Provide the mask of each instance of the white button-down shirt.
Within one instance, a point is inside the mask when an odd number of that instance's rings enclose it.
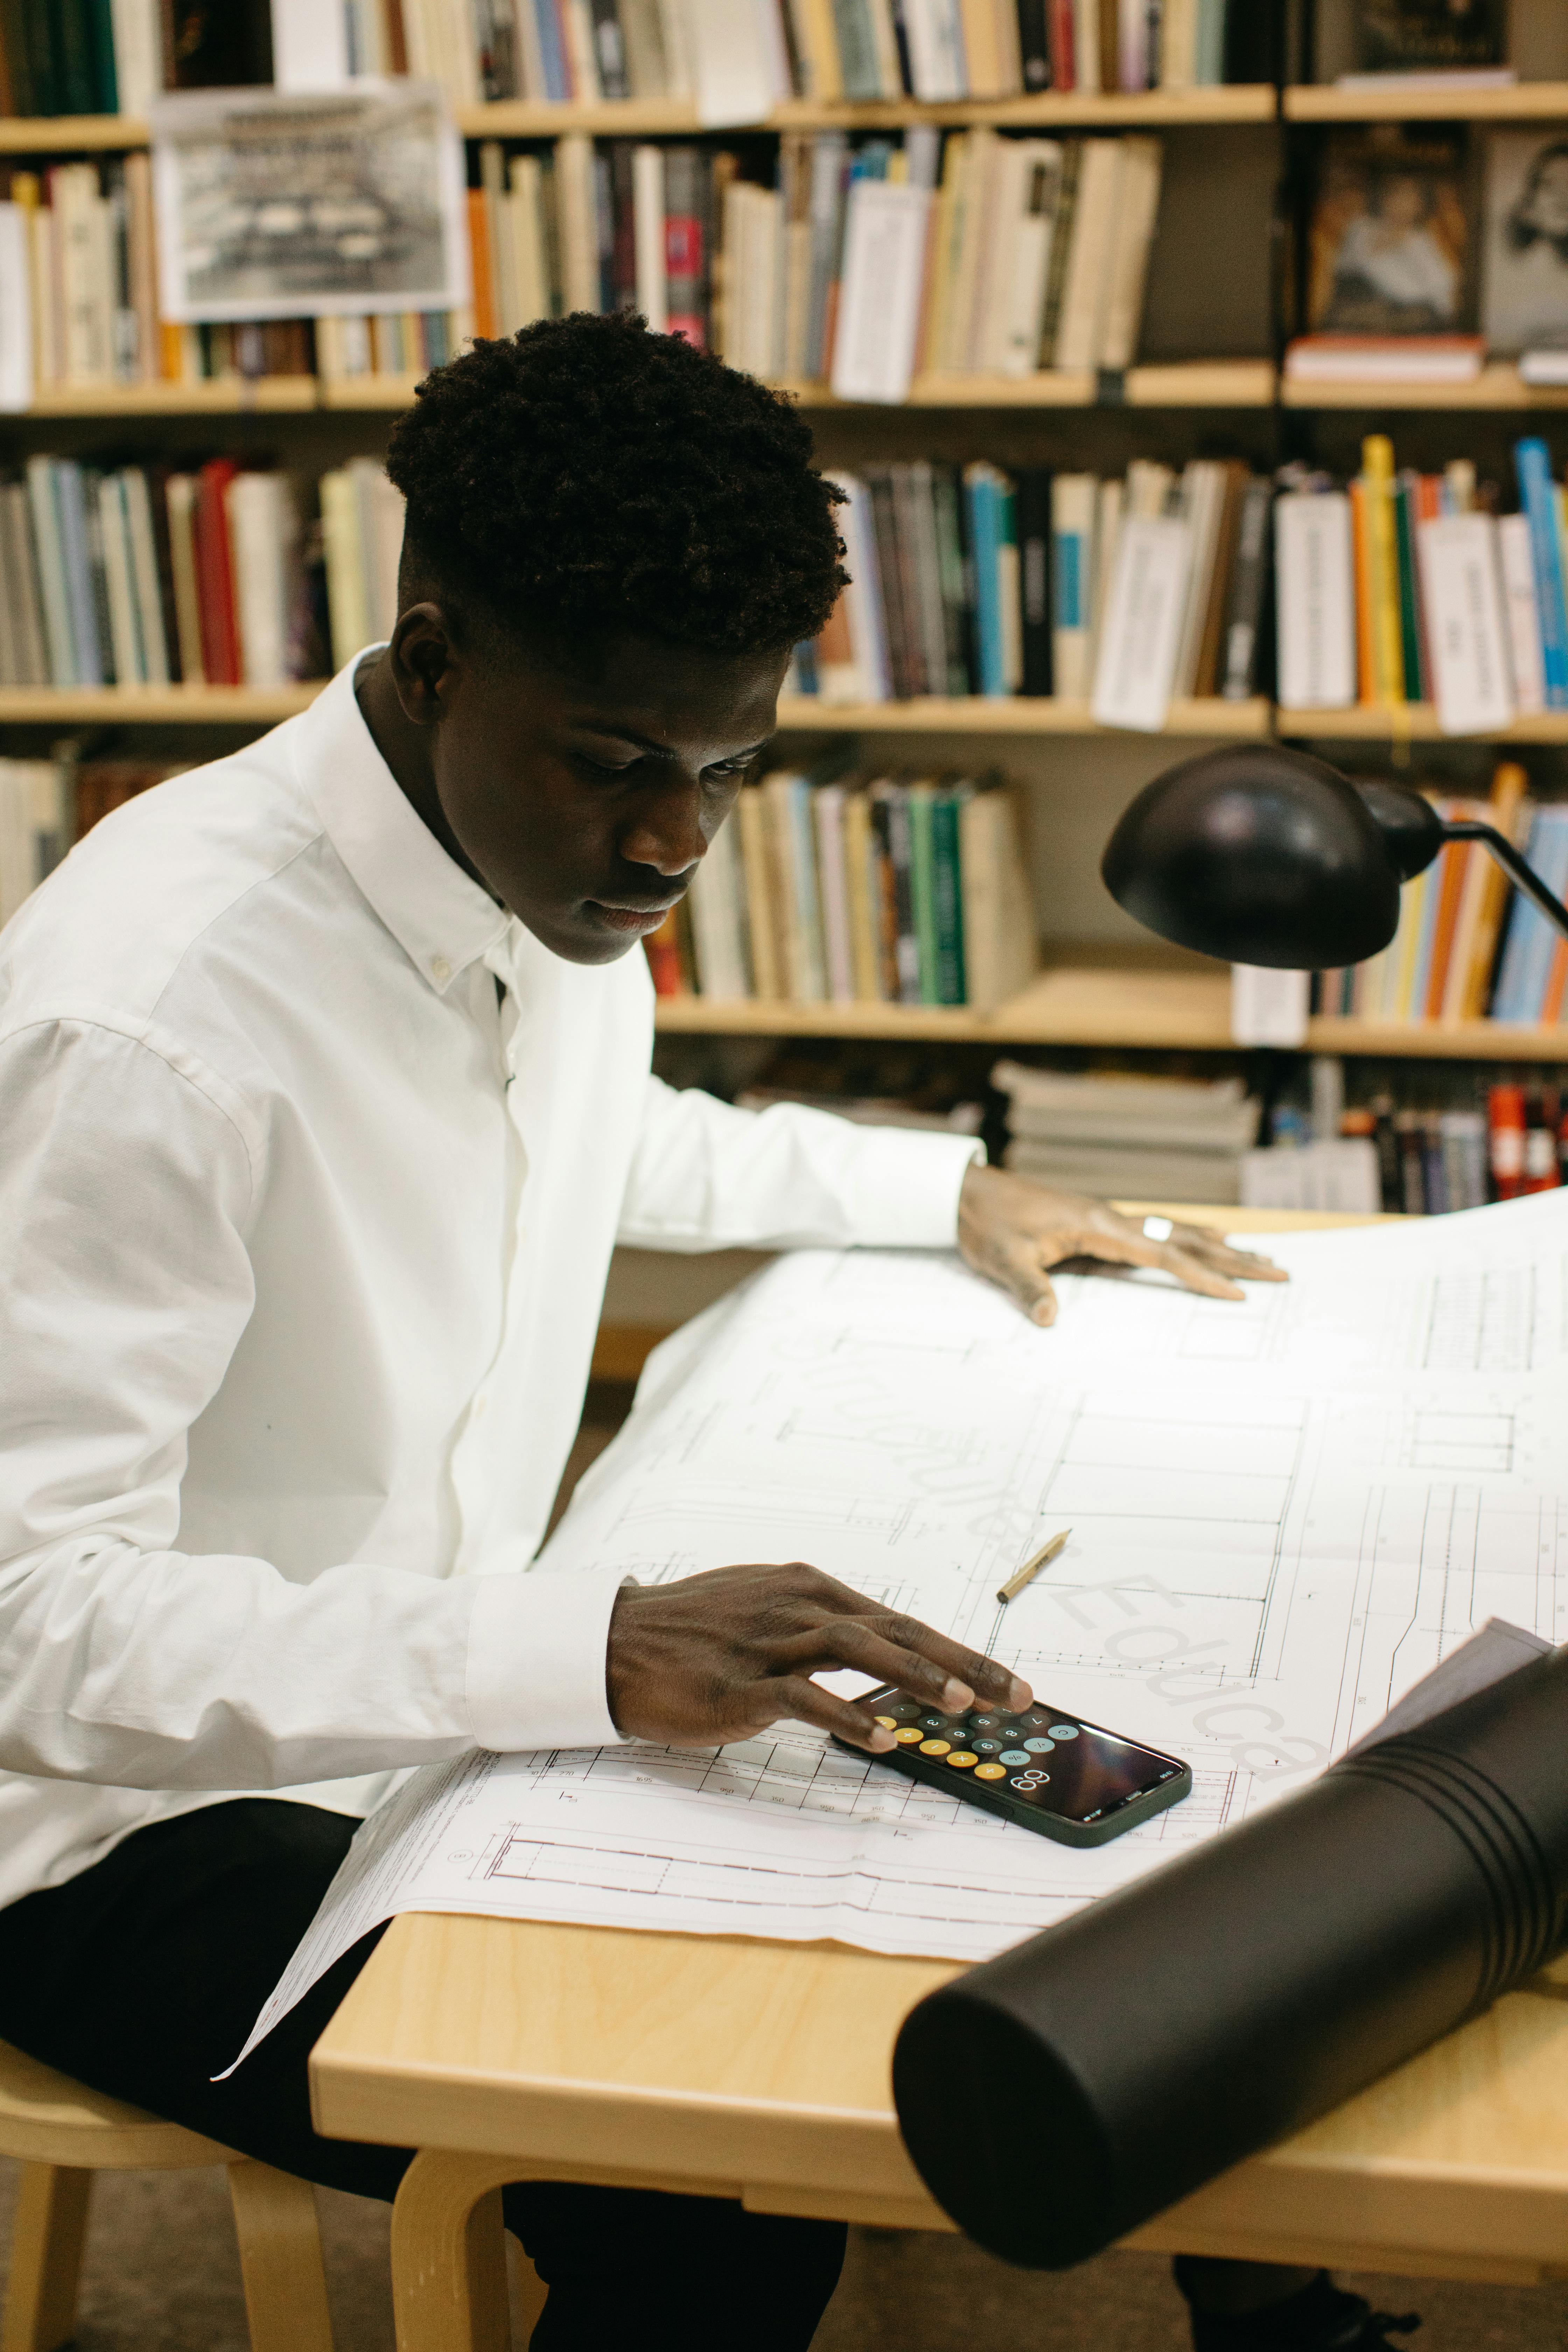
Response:
[[[241,1790],[272,1790],[359,1812],[397,1769],[464,1752],[610,1741],[604,1661],[616,1577],[527,1575],[577,1423],[612,1244],[684,1249],[794,1243],[951,1245],[967,1140],[861,1129],[799,1108],[750,1115],[651,1077],[652,993],[642,955],[591,969],[556,960],[445,856],[374,750],[344,671],[307,712],[237,754],[167,782],[101,823],[0,935],[0,1903],[70,1876],[141,1825]]]

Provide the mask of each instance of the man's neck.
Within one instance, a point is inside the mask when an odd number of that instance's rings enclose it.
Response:
[[[353,681],[357,704],[374,741],[392,776],[424,824],[451,859],[482,888],[488,888],[457,841],[441,805],[431,752],[430,730],[413,724],[403,709],[393,680],[390,665],[383,652],[360,663]]]

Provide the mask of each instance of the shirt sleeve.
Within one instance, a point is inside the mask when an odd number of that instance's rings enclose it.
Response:
[[[679,1090],[650,1077],[617,1238],[625,1244],[679,1252],[738,1246],[898,1246],[950,1248],[955,1241],[959,1194],[967,1168],[984,1154],[975,1139],[921,1130],[869,1128],[803,1106],[780,1105],[759,1113],[737,1109],[698,1089]]]
[[[254,1154],[218,1088],[132,1038],[87,1022],[47,1022],[0,1043],[0,1769],[133,1788],[221,1790],[285,1787],[448,1758],[479,1744],[528,1747],[614,1740],[605,1688],[605,1638],[618,1577],[443,1577],[357,1560],[300,1580],[264,1558],[182,1552],[177,1542],[188,1430],[216,1391],[255,1302],[248,1235]]]

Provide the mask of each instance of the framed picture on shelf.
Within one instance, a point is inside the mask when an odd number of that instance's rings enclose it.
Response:
[[[364,79],[337,89],[301,93],[267,89],[186,91],[165,95],[151,110],[161,314],[178,323],[444,310],[464,307],[471,298],[464,151],[437,83]]]
[[[1483,68],[1501,64],[1504,57],[1504,0],[1359,0],[1357,30],[1360,62],[1363,71],[1426,72]]]
[[[1384,336],[1449,334],[1462,326],[1468,304],[1470,247],[1463,148],[1457,136],[1414,136],[1382,123],[1367,129],[1331,134],[1326,142],[1309,221],[1305,324],[1310,331]]]
[[[1552,130],[1515,129],[1493,132],[1488,140],[1482,258],[1481,325],[1493,351],[1511,354],[1533,348],[1568,348],[1568,131],[1560,126]]]

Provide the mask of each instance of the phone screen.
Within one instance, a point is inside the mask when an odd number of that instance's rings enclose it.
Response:
[[[1083,1825],[1096,1824],[1186,1773],[1181,1760],[1039,1703],[1017,1714],[979,1707],[953,1717],[894,1689],[871,1694],[865,1701],[881,1725],[893,1731],[904,1761],[928,1781],[970,1780],[1030,1811]]]

